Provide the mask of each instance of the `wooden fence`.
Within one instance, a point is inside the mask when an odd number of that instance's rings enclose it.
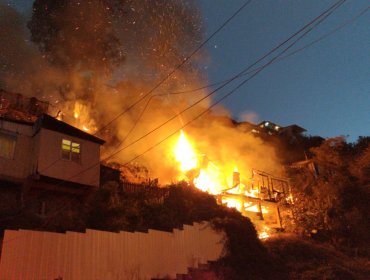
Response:
[[[0,280],[33,279],[38,280],[49,279],[68,280],[72,279],[81,280],[98,280],[123,279],[127,280],[161,278],[167,277],[176,279],[176,274],[186,274],[189,267],[196,267],[200,264],[216,260],[222,255],[223,247],[223,234],[213,231],[208,223],[196,223],[192,225],[184,225],[183,231],[176,229],[172,232],[166,232],[151,230],[147,233],[135,232],[123,232],[116,233],[92,230],[88,230],[84,233],[71,232],[61,233],[56,233],[26,230],[5,230],[0,266]]]

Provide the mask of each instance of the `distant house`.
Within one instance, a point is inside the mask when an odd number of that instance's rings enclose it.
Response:
[[[100,178],[100,147],[105,141],[56,119],[46,114],[42,114],[35,122],[15,120],[0,115],[0,180],[16,183],[25,183],[42,187],[54,186],[64,188],[68,185],[77,188],[85,189],[89,187],[98,187]],[[69,182],[69,184],[61,183],[62,182]]]
[[[289,137],[294,137],[297,135],[301,134],[307,130],[295,124],[287,126],[284,127],[270,121],[264,121],[260,123],[256,126],[259,128],[259,131],[262,131],[271,135],[283,135]]]
[[[282,126],[270,121],[263,121],[259,124],[255,124],[248,122],[240,122],[236,123],[236,127],[241,131],[247,133],[251,133],[262,136],[278,136],[283,138],[289,142],[294,142],[297,138],[297,137],[307,130],[295,124],[287,126]]]

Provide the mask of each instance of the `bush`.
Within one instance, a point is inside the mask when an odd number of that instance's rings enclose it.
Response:
[[[318,244],[311,241],[303,240],[296,236],[290,235],[281,235],[264,241],[264,244],[275,261],[288,268],[289,274],[287,279],[332,279],[334,280],[369,279],[370,273],[370,264],[368,260],[351,258],[337,251],[331,246],[322,244]]]
[[[313,160],[319,171],[318,178],[309,177],[305,171],[291,174],[293,186],[293,194],[295,201],[293,209],[295,220],[295,231],[304,233],[321,241],[330,242],[338,248],[346,250],[353,247],[358,253],[370,255],[370,222],[368,218],[368,204],[370,200],[369,178],[370,162],[370,140],[361,137],[357,144],[347,144],[342,137],[325,140],[320,147],[312,148]]]

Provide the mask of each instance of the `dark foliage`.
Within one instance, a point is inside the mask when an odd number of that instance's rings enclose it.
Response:
[[[311,241],[305,241],[295,236],[289,236],[283,235],[265,241],[264,244],[276,262],[287,267],[289,272],[287,279],[330,279],[341,280],[364,279],[369,279],[370,275],[370,267],[368,261],[364,259],[353,259],[335,250],[331,247],[327,245],[318,244]]]
[[[153,229],[171,231],[175,228],[180,228],[185,224],[190,224],[194,222],[209,221],[215,229],[225,232],[225,256],[211,266],[221,279],[279,279],[283,279],[283,271],[278,269],[271,260],[268,254],[257,237],[256,231],[249,219],[244,217],[235,210],[218,205],[214,197],[198,190],[185,183],[169,186],[166,192],[161,191],[163,198],[155,197],[153,191],[143,190],[133,193],[119,192],[117,186],[113,183],[107,183],[104,188],[98,191],[91,202],[90,211],[88,218],[88,227],[103,230],[119,230],[142,231]]]
[[[346,143],[343,138],[335,138],[324,141],[321,146],[311,149],[312,159],[318,169],[319,173],[316,177],[308,170],[302,170],[291,172],[295,202],[293,209],[295,220],[295,231],[303,233],[321,241],[327,241],[344,250],[357,254],[369,254],[370,250],[370,222],[368,214],[368,206],[370,202],[370,148],[369,137],[362,137],[357,143],[351,144]]]
[[[263,134],[259,136],[262,140],[275,147],[276,152],[282,163],[288,165],[298,161],[304,160],[308,157],[312,156],[310,149],[314,147],[318,147],[324,142],[324,138],[317,136],[307,136],[298,134],[293,137],[289,137],[282,135],[273,135]]]
[[[248,223],[248,219],[231,214],[221,218],[215,218],[212,222],[215,228],[223,231],[226,235],[226,254],[214,266],[219,275],[224,279],[236,280],[249,279],[287,279],[286,276],[285,265],[279,266],[275,263],[257,238],[255,231],[252,225]]]

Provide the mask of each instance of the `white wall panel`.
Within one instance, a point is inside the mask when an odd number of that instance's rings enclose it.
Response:
[[[201,263],[218,259],[221,255],[223,247],[222,241],[223,235],[212,230],[207,223],[197,223],[192,226],[185,224],[183,230],[174,229],[173,233],[150,230],[146,233],[138,232],[126,232],[122,231],[118,233],[89,230],[84,233],[70,232],[64,233],[57,233],[23,230],[16,231],[12,230],[6,230],[3,242],[3,246],[0,264],[0,280],[28,280],[56,279],[61,276],[63,280],[85,280],[99,279],[110,280],[125,279],[129,280],[140,279],[150,279],[156,277],[168,277],[175,278],[177,274],[186,274],[188,267],[196,267]]]

